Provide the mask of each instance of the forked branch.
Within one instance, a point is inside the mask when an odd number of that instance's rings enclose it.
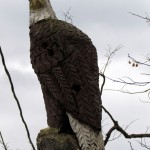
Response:
[[[127,133],[126,129],[131,125],[131,124],[129,125],[124,129],[119,125],[118,121],[116,121],[109,111],[103,106],[102,107],[103,109],[108,115],[111,119],[113,123],[113,125],[109,130],[106,135],[106,137],[104,141],[104,145],[106,145],[108,142],[110,138],[112,133],[116,130],[121,133],[124,137],[128,139],[137,138],[150,138],[150,134],[149,133],[139,134],[131,134]],[[100,76],[102,76],[103,80],[101,87],[101,95],[102,95],[104,88],[105,82],[107,78],[106,78],[105,74],[104,74],[107,67],[109,63],[111,58],[114,54],[117,51],[112,52],[114,53],[109,53],[110,56],[108,56],[108,59],[106,64],[104,68],[104,71],[100,73]],[[144,84],[140,84],[138,83],[136,84],[142,85]],[[144,91],[144,92],[148,92],[149,90],[148,88],[148,91]],[[130,145],[133,150],[131,143],[130,144]],[[121,81],[122,84],[122,82],[124,83],[125,81]],[[150,84],[148,83],[143,83],[146,84]],[[131,122],[133,123],[135,121]],[[120,82],[120,81],[116,81],[119,82]],[[132,92],[131,94],[133,94]],[[120,135],[119,136],[120,138]]]
[[[103,110],[108,114],[112,121],[114,125],[108,132],[106,135],[106,140],[105,138],[104,144],[106,145],[109,140],[110,137],[112,132],[115,130],[119,131],[123,136],[124,134],[124,137],[129,139],[134,138],[150,138],[150,134],[147,133],[143,134],[129,134],[119,125],[118,121],[116,121],[106,108],[103,106],[102,105]]]

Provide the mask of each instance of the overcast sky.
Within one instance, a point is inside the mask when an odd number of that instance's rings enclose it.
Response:
[[[128,54],[142,61],[143,61],[146,55],[150,53],[150,47],[149,43],[150,35],[150,27],[145,21],[130,14],[127,12],[132,12],[143,16],[150,15],[150,0],[70,0],[53,0],[52,4],[58,18],[64,20],[63,12],[66,12],[71,6],[70,13],[73,20],[73,24],[79,28],[89,36],[92,40],[97,49],[99,61],[99,69],[103,66],[106,61],[105,55],[107,51],[106,50],[110,47],[114,50],[119,44],[124,46],[114,57],[106,73],[106,75],[115,79],[127,76],[137,81],[148,81],[149,78],[141,75],[142,72],[150,73],[148,68],[140,66],[136,68],[132,68],[128,63]],[[18,0],[0,0],[0,44],[6,59],[7,64],[13,80],[16,92],[22,107],[24,116],[28,124],[34,144],[36,142],[36,138],[40,129],[47,127],[45,108],[39,83],[36,76],[33,71],[30,64],[30,57],[29,49],[30,45],[29,38],[29,17],[28,0],[24,1]],[[135,95],[133,96],[116,92],[104,91],[103,96],[103,104],[124,127],[134,120],[139,118],[127,131],[130,133],[140,133],[145,132],[147,127],[150,126],[150,121],[149,117],[150,109],[149,110],[150,104],[141,103],[139,99],[147,100],[147,95]],[[0,60],[0,129],[11,150],[30,150],[31,148],[27,139],[25,130],[20,118],[18,109],[11,92],[9,83]],[[130,150],[130,146],[127,140],[122,137],[119,139],[108,143],[105,150]],[[103,120],[104,132],[106,133],[111,125],[111,123],[106,115],[104,115]],[[107,81],[105,88],[117,89],[122,86]],[[137,150],[142,150],[135,140],[131,140],[134,148]],[[142,90],[132,87],[128,87],[131,91]]]

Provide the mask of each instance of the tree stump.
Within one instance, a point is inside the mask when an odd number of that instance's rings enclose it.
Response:
[[[37,142],[37,149],[40,150],[80,150],[80,147],[79,146],[76,138],[75,135],[72,135],[64,133],[59,133],[59,130],[57,129],[47,128],[42,130],[41,130],[39,134],[38,133]]]

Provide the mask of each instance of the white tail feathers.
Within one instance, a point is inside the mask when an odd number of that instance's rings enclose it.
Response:
[[[69,120],[70,123],[72,128],[75,133],[78,140],[79,145],[81,148],[81,150],[104,150],[104,145],[102,132],[97,132],[90,128],[88,125],[82,124],[76,119],[74,119],[71,115],[67,113]]]

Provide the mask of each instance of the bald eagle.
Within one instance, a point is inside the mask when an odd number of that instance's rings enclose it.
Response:
[[[49,0],[30,0],[30,38],[31,44],[30,51],[31,63],[41,85],[42,90],[47,114],[47,120],[49,128],[57,128],[61,132],[75,133],[79,143],[81,150],[103,150],[103,142],[101,131],[101,118],[102,110],[100,93],[99,88],[99,73],[97,61],[97,54],[96,49],[92,43],[90,38],[80,30],[71,24],[64,21],[58,20],[52,8],[51,4]]]

